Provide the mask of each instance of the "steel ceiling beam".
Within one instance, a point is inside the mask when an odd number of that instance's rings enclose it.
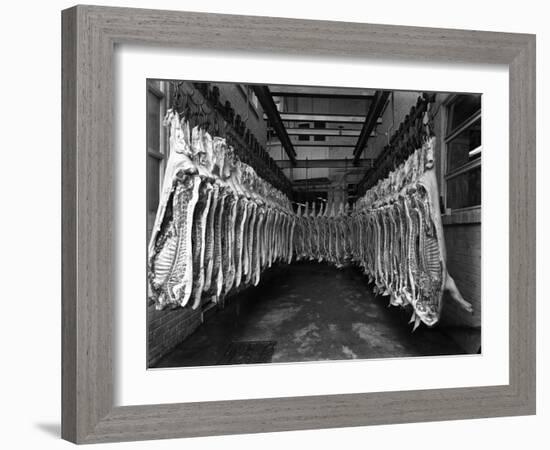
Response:
[[[307,139],[302,140],[293,138],[292,143],[295,150],[301,147],[349,147],[356,148],[357,138],[358,137],[354,136],[327,135],[323,140]],[[268,141],[267,146],[271,148],[282,145],[280,141],[276,139]],[[376,137],[375,132],[371,133],[371,137]]]
[[[301,179],[293,180],[292,183],[298,185],[303,185],[313,183],[330,183],[331,181],[326,177],[315,177],[317,178]]]
[[[287,112],[279,114],[283,121],[310,122],[314,122],[316,121],[323,122],[346,123],[363,123],[365,119],[364,115],[333,114],[326,114],[294,113]]]
[[[288,97],[305,97],[328,98],[355,99],[368,100],[372,98],[375,91],[368,89],[346,88],[331,88],[321,87],[299,86],[269,85],[269,89],[273,96]]]
[[[280,140],[289,158],[293,162],[295,162],[296,154],[292,143],[287,133],[271,94],[267,86],[263,85],[252,85],[255,94],[272,126]]]
[[[289,136],[296,135],[305,135],[328,136],[348,136],[357,137],[361,134],[359,129],[341,129],[335,128],[331,129],[315,128],[286,128],[287,132]]]
[[[300,185],[293,184],[292,187],[294,191],[309,191],[309,192],[313,191],[317,189],[321,189],[321,190],[329,188],[332,184],[330,181],[328,182],[313,182],[306,185],[307,184],[298,184]]]
[[[313,148],[318,147],[323,149],[330,148],[355,148],[356,144],[352,143],[343,143],[323,141],[309,141],[311,142],[303,141],[299,141],[292,144],[295,150],[301,147]],[[278,142],[267,143],[267,147],[271,148],[280,146],[281,144]]]
[[[373,165],[373,159],[363,159],[359,160],[358,165],[354,167],[352,159],[298,159],[295,164],[288,160],[274,160],[281,169],[296,168],[306,168],[310,169],[319,168],[340,168],[344,169],[347,168],[351,169],[364,168],[371,168]]]
[[[357,164],[367,144],[368,140],[376,125],[390,94],[390,91],[376,91],[375,95],[368,112],[354,150],[354,165]]]
[[[329,186],[333,183],[328,179],[324,180],[306,180],[297,180],[292,182],[293,189],[304,189],[316,187],[327,186]]]

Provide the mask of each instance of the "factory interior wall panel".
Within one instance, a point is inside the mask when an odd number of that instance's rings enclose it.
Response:
[[[330,112],[330,99],[324,98],[312,98],[311,107],[311,112],[321,112],[325,111]]]
[[[444,150],[445,120],[445,108],[444,103],[450,94],[437,94],[435,102],[430,106],[433,116],[433,121],[434,133],[437,137],[436,144],[436,154],[437,158],[436,171],[436,176],[440,187],[442,188],[444,184],[442,178],[442,174],[444,170],[444,162],[442,153]],[[439,189],[442,196],[443,194],[443,189]]]
[[[412,106],[416,104],[417,98],[422,94],[419,92],[407,92],[395,91],[390,97],[381,117],[382,119],[381,123],[377,124],[375,128],[375,136],[369,138],[367,147],[363,153],[363,157],[370,158],[376,158],[388,143],[388,136],[392,136],[409,113]]]
[[[266,146],[267,132],[267,128],[265,120],[263,118],[264,112],[259,102],[257,108],[251,104],[249,108],[247,108],[246,101],[246,95],[240,87],[236,84],[219,84],[213,83],[220,88],[220,98],[222,101],[222,105],[225,101],[229,101],[237,114],[241,115],[242,119],[246,119],[246,125],[258,140],[259,143],[264,147]],[[251,102],[252,96],[252,90],[249,93],[249,103]],[[248,110],[248,119],[246,116]]]
[[[269,145],[265,148],[270,157],[275,160],[289,160],[288,156],[284,150],[282,146],[283,145],[277,144],[279,145]]]
[[[366,115],[370,103],[364,100],[358,99],[331,99],[329,112],[333,114],[337,114]]]
[[[329,155],[328,158],[333,159],[341,159],[348,158],[350,163],[350,167],[352,166],[353,152],[353,148],[347,147],[331,147],[329,151]],[[356,137],[355,140],[357,139]]]
[[[296,149],[297,159],[302,160],[306,158],[310,160],[317,159],[321,159],[320,160],[329,158],[329,148],[322,146],[310,147],[304,148],[304,147]],[[319,178],[326,178],[329,174],[329,168],[302,169],[294,168],[292,171],[294,180],[301,180]]]
[[[317,178],[327,178],[329,174],[329,170],[330,169],[326,168],[304,169],[292,168],[293,176],[293,180],[303,180]]]
[[[285,112],[297,112],[305,114],[313,113],[316,114],[338,114],[365,115],[369,105],[368,101],[360,99],[323,98],[303,97],[287,97],[285,105],[286,107]]]

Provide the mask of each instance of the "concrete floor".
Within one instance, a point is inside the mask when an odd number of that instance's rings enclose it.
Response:
[[[308,262],[274,268],[258,287],[248,289],[232,299],[226,307],[212,316],[190,337],[162,359],[155,367],[172,367],[195,366],[252,362],[237,358],[227,360],[228,347],[233,342],[270,341],[268,360],[255,362],[287,362],[465,354],[464,350],[441,329],[422,326],[412,334],[412,326],[407,324],[411,312],[395,307],[388,307],[386,298],[374,296],[365,278],[353,267],[338,269],[328,265]]]

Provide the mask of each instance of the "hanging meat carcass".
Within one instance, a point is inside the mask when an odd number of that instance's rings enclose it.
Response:
[[[210,208],[212,195],[212,175],[211,171],[212,159],[212,145],[210,136],[196,126],[192,133],[192,146],[194,158],[197,167],[200,180],[199,195],[195,208],[193,219],[192,236],[193,270],[193,283],[192,287],[193,297],[193,309],[195,309],[200,305],[205,279],[205,259],[207,220]]]
[[[191,141],[188,124],[182,125],[174,112],[170,111],[165,119],[165,124],[170,127],[170,143],[171,153],[167,165],[156,216],[148,249],[148,267],[149,293],[159,309],[172,305],[185,306],[191,295],[193,278],[192,237],[192,224],[195,206],[199,196],[200,180],[197,169],[192,159]]]
[[[471,305],[463,299],[446,267],[446,254],[442,223],[439,211],[439,196],[433,161],[435,138],[430,138],[424,145],[410,156],[405,163],[365,194],[358,203],[358,210],[355,214],[355,220],[360,230],[365,216],[367,221],[367,227],[358,233],[360,241],[352,246],[359,251],[360,264],[374,281],[376,292],[390,297],[390,303],[396,305],[411,305],[413,309],[412,321],[416,329],[421,321],[429,326],[435,325],[440,317],[444,290],[465,309],[471,311]]]
[[[390,304],[397,306],[411,305],[413,310],[412,320],[415,328],[422,322],[429,326],[435,325],[440,319],[444,290],[465,309],[471,311],[471,305],[463,299],[446,268],[446,251],[439,207],[439,196],[433,161],[435,138],[430,138],[397,169],[365,194],[355,205],[351,213],[347,205],[337,204],[333,201],[318,209],[312,204],[306,202],[304,215],[300,206],[296,215],[297,229],[294,248],[299,257],[311,260],[327,261],[339,268],[352,261],[359,266],[373,284],[375,293],[389,297]]]
[[[303,227],[302,214],[302,204],[297,204],[297,210],[295,218],[295,231],[294,238],[292,242],[294,247],[294,253],[296,256],[296,260],[301,260],[303,256],[304,248],[304,236],[305,236]]]
[[[170,110],[165,118],[165,125],[170,127],[170,151],[157,213],[148,251],[149,296],[160,310],[168,306],[186,306],[190,299],[192,308],[198,308],[205,297],[218,302],[231,291],[245,285],[258,284],[261,271],[277,261],[290,263],[294,254],[293,239],[296,223],[286,196],[258,177],[252,168],[238,160],[224,139],[212,137],[197,126],[190,132],[188,123],[181,120],[176,112]]]
[[[293,212],[287,197],[257,175],[252,168],[240,161],[224,139],[211,137],[208,133],[196,127],[191,132],[187,123],[180,120],[177,113],[169,111],[164,122],[170,127],[170,152],[148,254],[149,294],[158,308],[190,305],[196,309],[205,298],[218,302],[235,289],[259,283],[261,272],[276,263],[290,263],[295,259],[326,261],[340,267],[352,262],[358,266],[374,285],[375,292],[389,297],[389,303],[398,306],[412,305],[415,328],[422,322],[432,327],[440,318],[443,292],[447,291],[464,309],[471,310],[471,306],[462,298],[446,268],[446,255],[433,160],[434,138],[430,139],[398,168],[359,199],[351,211],[342,203],[338,205],[333,201],[318,205],[308,202]]]

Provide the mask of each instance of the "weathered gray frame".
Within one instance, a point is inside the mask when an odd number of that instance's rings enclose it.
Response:
[[[63,207],[62,284],[62,437],[80,443],[264,432],[424,421],[535,414],[535,39],[533,35],[319,21],[87,6],[77,6],[62,12],[62,107],[62,203]],[[510,80],[510,334],[510,385],[499,386],[231,401],[114,407],[112,357],[114,281],[113,242],[113,50],[116,43],[136,43],[204,49],[220,49],[276,53],[321,55],[331,57],[375,57],[442,62],[508,64]]]

